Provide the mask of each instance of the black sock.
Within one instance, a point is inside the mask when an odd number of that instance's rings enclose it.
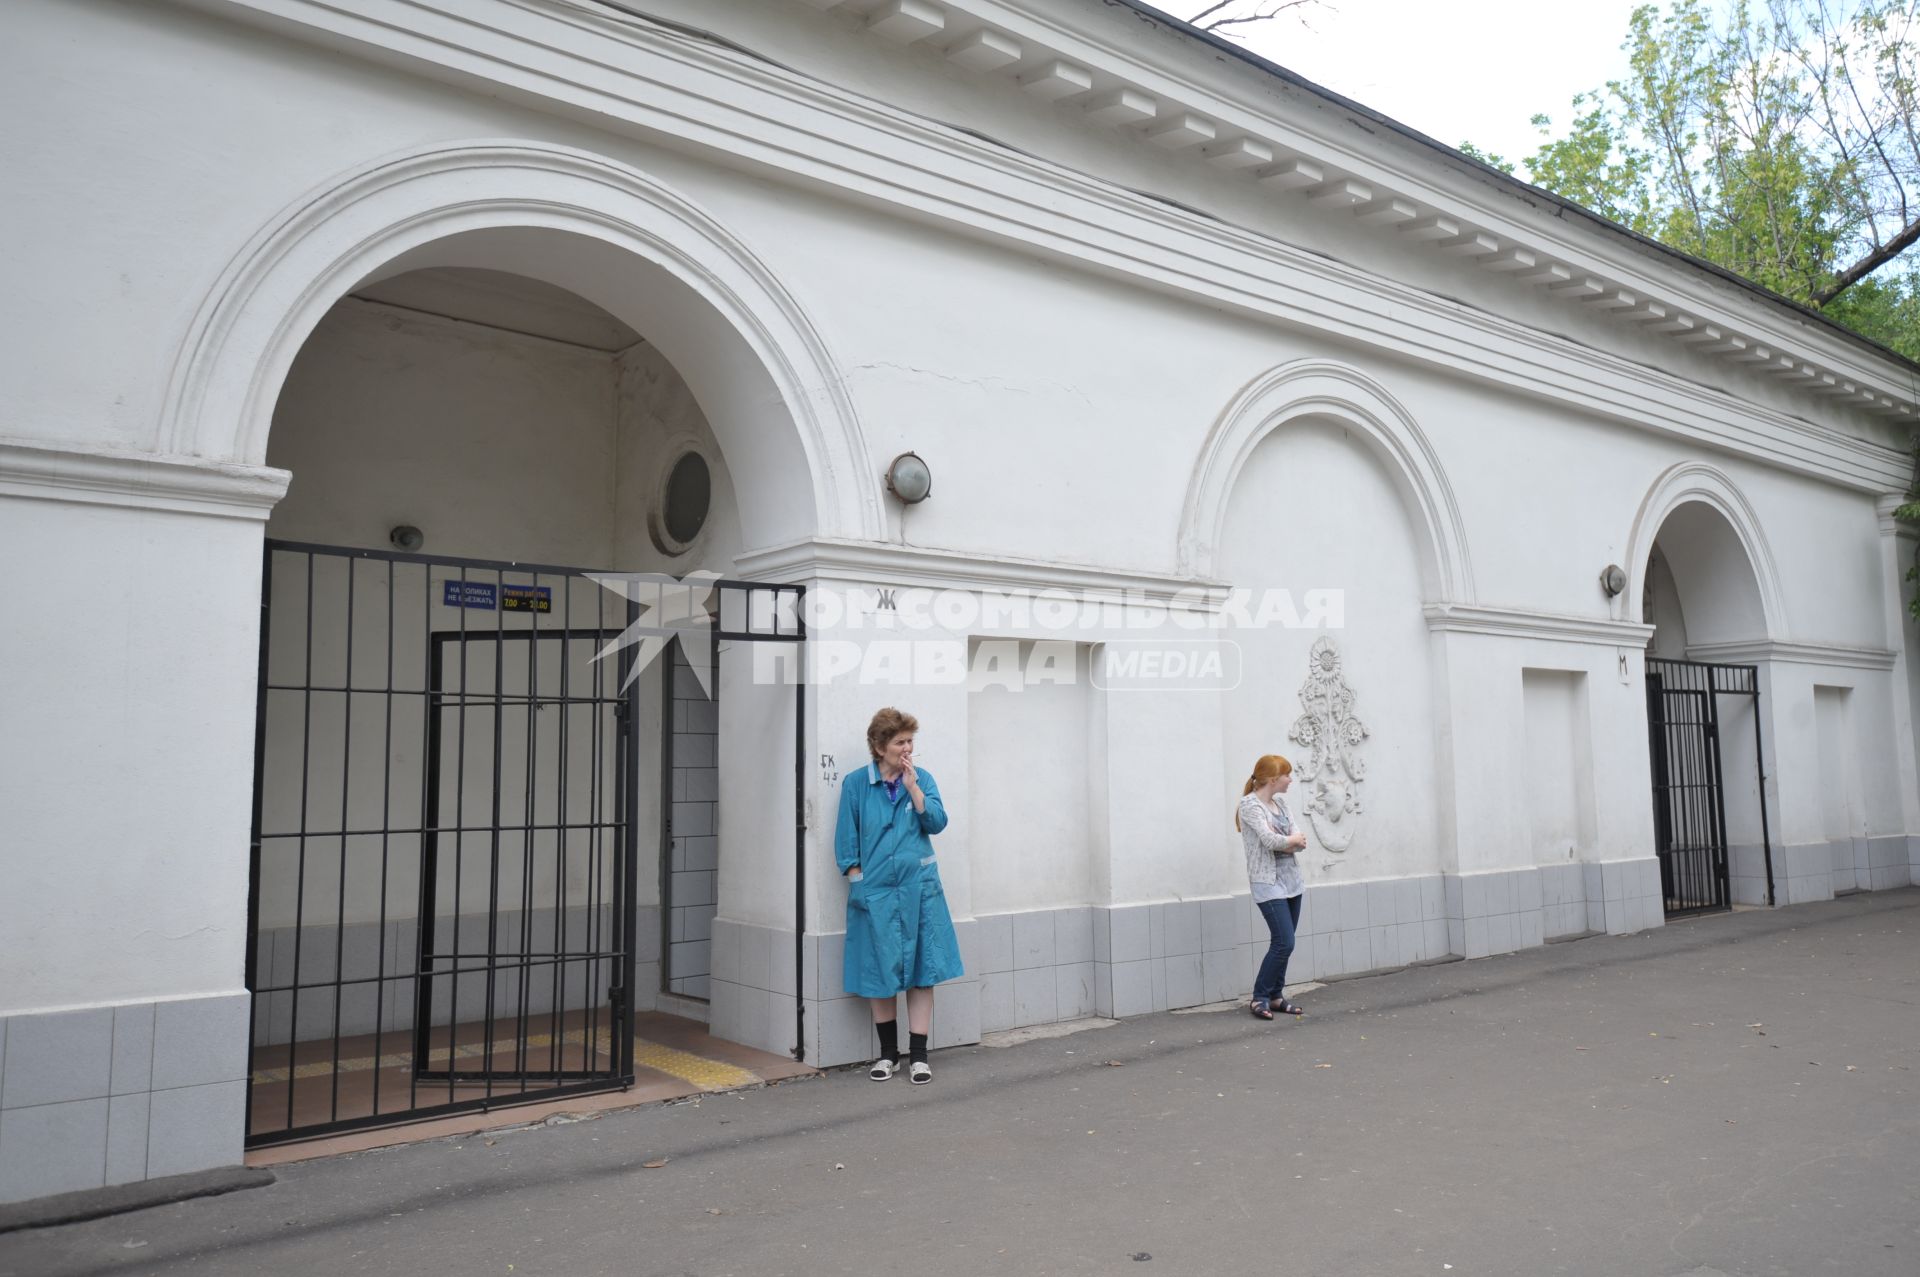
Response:
[[[927,1062],[928,1052],[928,1034],[910,1032],[909,1036],[910,1054],[910,1062],[923,1063]]]
[[[880,1052],[879,1059],[898,1060],[898,1050],[897,1019],[876,1023],[875,1030],[879,1038]]]

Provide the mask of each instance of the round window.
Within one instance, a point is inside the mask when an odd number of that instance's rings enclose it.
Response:
[[[652,521],[658,546],[664,552],[677,554],[685,551],[698,536],[703,528],[709,511],[711,498],[711,474],[705,458],[697,451],[686,451],[675,460],[667,476],[660,509]]]

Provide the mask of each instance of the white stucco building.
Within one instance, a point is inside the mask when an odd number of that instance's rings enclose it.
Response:
[[[1668,909],[1799,902],[1911,884],[1920,868],[1916,646],[1901,581],[1916,545],[1890,514],[1909,483],[1920,369],[1781,301],[1633,236],[1129,2],[1036,0],[16,0],[0,13],[6,255],[0,302],[0,539],[17,571],[0,616],[0,1201],[230,1165],[255,1141],[442,1101],[296,1116],[293,1088],[336,1085],[341,1043],[378,1037],[456,1102],[445,1025],[501,1018],[537,1086],[603,1084],[622,1067],[608,1024],[637,1006],[707,1018],[717,1036],[831,1065],[869,1053],[866,1009],[839,993],[843,888],[830,853],[838,776],[864,763],[863,725],[880,704],[906,707],[955,817],[939,856],[970,971],[938,994],[936,1046],[1022,1023],[1147,1012],[1243,995],[1262,947],[1230,814],[1255,755],[1316,759],[1301,719],[1316,642],[1359,724],[1294,799],[1322,794],[1296,980],[1659,926]],[[613,661],[589,661],[630,613],[583,572],[693,572],[807,591],[808,632],[748,633],[772,592],[722,587],[717,698],[662,665],[621,697]],[[1035,662],[1052,676],[1021,689],[912,669],[913,651]],[[1171,652],[1220,655],[1231,692],[1154,685]],[[800,649],[859,661],[801,689],[754,678]],[[909,450],[932,471],[932,497],[905,505],[883,476]],[[903,686],[860,657],[879,638],[911,642]]]

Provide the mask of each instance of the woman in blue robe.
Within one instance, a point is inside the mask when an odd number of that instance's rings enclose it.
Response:
[[[884,1081],[900,1070],[895,997],[905,991],[909,1025],[908,1075],[915,1085],[932,1081],[927,1056],[935,984],[962,976],[963,969],[930,838],[947,827],[948,816],[932,774],[914,768],[912,756],[917,719],[889,707],[876,712],[866,733],[872,762],[843,779],[835,840],[836,861],[849,882],[843,980],[847,993],[869,999],[881,1050],[868,1075]]]

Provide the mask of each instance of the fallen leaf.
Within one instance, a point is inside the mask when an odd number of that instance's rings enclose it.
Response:
[[[718,1216],[724,1213],[720,1208],[707,1208],[707,1213],[711,1215]]]
[[[1119,1060],[1109,1060],[1104,1062],[1105,1067],[1124,1067],[1124,1062]]]
[[[643,1168],[650,1169],[656,1169],[665,1166],[670,1159],[663,1157],[643,1163]]]
[[[1333,1067],[1330,1063],[1319,1063],[1312,1066],[1317,1069],[1329,1069]]]

